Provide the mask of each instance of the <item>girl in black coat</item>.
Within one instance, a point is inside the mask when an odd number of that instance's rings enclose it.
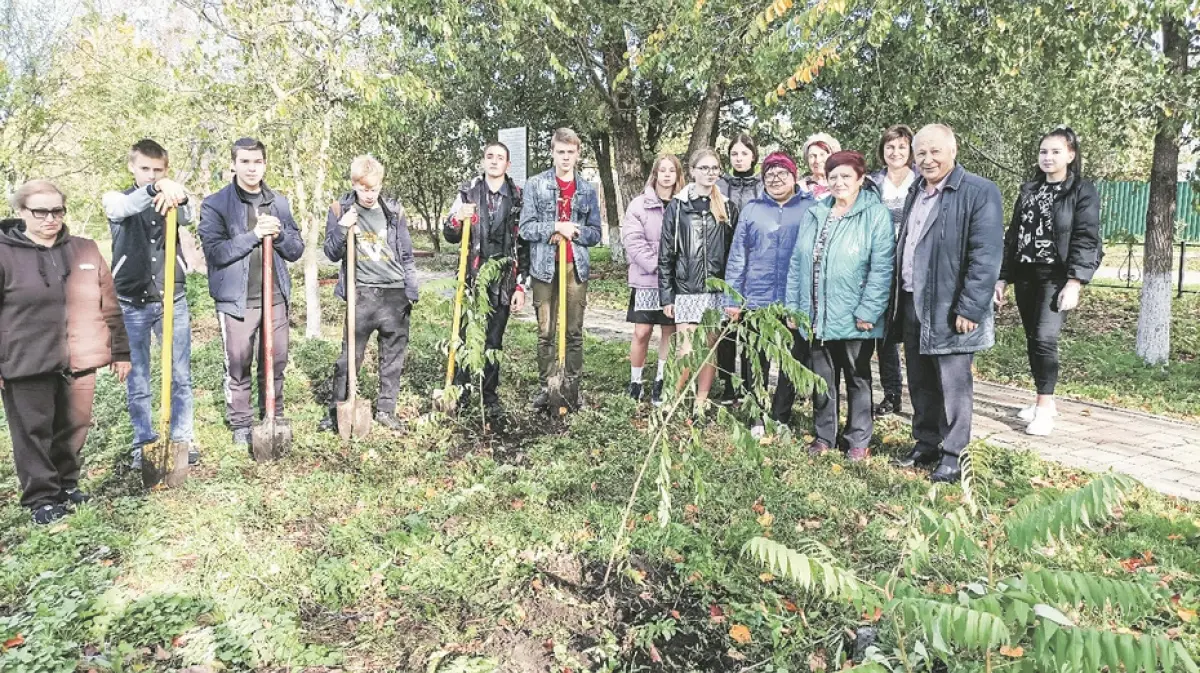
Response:
[[[1043,136],[1040,144],[1038,166],[1033,180],[1022,185],[1006,236],[1002,271],[996,287],[995,300],[998,307],[1005,305],[1005,293],[1008,283],[1015,285],[1015,295],[1026,337],[1031,369],[1037,389],[1037,404],[1021,410],[1017,416],[1029,423],[1025,431],[1032,435],[1049,435],[1052,431],[1056,412],[1054,394],[1059,371],[1058,340],[1066,313],[1078,305],[1081,288],[1090,281],[1103,256],[1099,217],[1100,201],[1093,183],[1082,179],[1078,137],[1069,127],[1061,126]]]

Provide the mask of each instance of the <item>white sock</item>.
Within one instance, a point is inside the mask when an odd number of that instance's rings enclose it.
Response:
[[[635,367],[631,366],[631,382],[636,383],[641,383],[642,379],[643,371],[644,367]]]
[[[659,359],[656,377],[656,381],[663,380],[667,364],[667,359]]]

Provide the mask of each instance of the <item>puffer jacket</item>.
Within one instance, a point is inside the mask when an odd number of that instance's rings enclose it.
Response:
[[[659,287],[660,303],[665,306],[674,304],[676,294],[698,294],[712,291],[706,286],[709,278],[723,279],[738,213],[732,203],[726,203],[729,222],[717,222],[710,210],[698,210],[693,195],[695,184],[689,184],[673,198],[664,213],[663,230],[659,251]]]
[[[524,187],[519,229],[520,238],[530,243],[530,275],[537,280],[548,283],[553,282],[557,258],[558,246],[549,242],[554,235],[557,222],[557,206],[559,193],[554,169],[550,169],[530,179]],[[602,229],[598,197],[595,187],[576,172],[576,190],[572,202],[571,221],[579,226],[579,235],[571,243],[576,275],[579,282],[587,282],[590,274],[589,248],[599,244],[602,239]]]
[[[996,184],[957,165],[945,179],[942,194],[916,247],[912,262],[915,307],[921,324],[920,351],[922,355],[935,355],[978,352],[994,345],[994,291],[1002,263],[1004,228],[1001,195]],[[901,290],[904,247],[908,231],[908,219],[918,194],[926,187],[924,178],[919,177],[910,189],[898,239],[889,326],[895,324],[899,302],[895,300]],[[977,329],[961,335],[956,328],[956,319],[960,316],[978,324]]]
[[[1071,174],[1054,200],[1053,217],[1056,247],[1067,271],[1067,277],[1085,283],[1090,282],[1103,257],[1103,242],[1100,233],[1100,198],[1094,185]],[[1017,255],[1017,241],[1020,225],[1021,201],[1030,193],[1038,189],[1043,182],[1039,179],[1022,184],[1013,212],[1011,222],[1005,236],[1004,251],[1000,280],[1011,281]]]
[[[747,204],[740,214],[726,268],[725,280],[732,288],[742,295],[746,308],[753,309],[784,301],[792,252],[805,215],[815,202],[810,195],[798,191],[782,205],[764,193]],[[726,303],[730,306],[740,305],[731,297],[726,297]]]
[[[628,274],[628,283],[631,288],[640,289],[658,289],[659,252],[664,212],[662,201],[653,187],[647,187],[644,192],[636,197],[630,203],[621,224],[621,240],[629,263]]]
[[[826,225],[834,204],[833,196],[821,199],[806,214],[792,255],[786,290],[786,305],[793,310],[808,316],[811,324],[811,338],[823,341],[882,338],[885,331],[885,318],[889,303],[895,256],[895,246],[890,213],[873,190],[864,188],[842,220]],[[814,252],[822,229],[829,228],[818,274],[814,274]],[[872,330],[863,331],[858,329],[856,320],[873,324]]]
[[[47,249],[26,238],[22,219],[0,220],[0,379],[16,379],[47,374],[90,371],[117,362],[128,362],[130,358],[129,342],[109,267],[93,240],[71,236],[65,226],[56,243]]]
[[[378,202],[387,222],[387,243],[392,252],[401,263],[404,269],[405,294],[410,303],[415,304],[419,298],[419,287],[411,237],[403,207],[398,202],[380,197]],[[342,216],[355,206],[357,196],[353,190],[341,196],[336,203],[331,205],[327,212],[326,235],[323,251],[331,262],[340,262],[338,281],[335,287],[335,297],[346,301],[347,247],[347,232],[339,223]]]
[[[760,196],[763,192],[763,184],[761,176],[753,174],[742,176],[732,174],[721,177],[717,183],[718,188],[725,197],[736,207],[739,212],[745,208],[749,203]]]

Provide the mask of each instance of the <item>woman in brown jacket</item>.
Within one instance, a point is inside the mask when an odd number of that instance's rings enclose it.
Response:
[[[77,489],[82,463],[79,454],[91,424],[96,369],[109,365],[123,382],[129,371],[129,345],[108,266],[94,241],[71,236],[64,225],[66,210],[64,194],[50,181],[34,180],[19,187],[11,203],[21,219],[0,220],[0,390],[9,427],[15,464],[22,492],[21,504],[31,509],[35,523],[46,524],[65,516],[68,507],[87,502],[88,496]]]

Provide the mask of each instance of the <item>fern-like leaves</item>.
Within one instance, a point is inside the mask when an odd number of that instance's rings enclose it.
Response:
[[[764,537],[755,537],[748,541],[743,548],[742,553],[752,557],[773,574],[791,580],[807,591],[821,590],[826,598],[846,600],[863,609],[881,607],[882,603],[875,589],[863,583],[856,575],[831,561],[832,556],[827,549],[814,542],[809,548],[810,553],[793,550],[781,543]]]
[[[1179,670],[1189,673],[1199,673],[1200,669],[1180,643],[1171,641],[1163,637],[1144,634],[1116,633],[1111,631],[1080,628],[1063,628],[1050,621],[1043,621],[1033,634],[1034,659],[1050,666],[1046,668],[1062,673],[1093,673],[1106,667],[1112,672],[1136,673],[1140,670],[1148,673],[1167,672]]]
[[[1004,580],[1002,591],[1018,600],[1028,598],[1035,602],[1076,605],[1082,602],[1093,609],[1103,609],[1107,605],[1126,614],[1153,612],[1163,597],[1156,587],[1140,582],[1116,580],[1088,573],[1042,569],[1026,572],[1022,576]]]
[[[959,508],[947,514],[939,513],[924,507],[919,507],[917,511],[918,523],[923,534],[928,538],[930,547],[944,554],[952,554],[973,562],[985,558],[985,552],[971,535],[969,517],[965,509]]]
[[[1060,540],[1104,522],[1112,516],[1114,508],[1124,500],[1137,484],[1136,480],[1124,475],[1110,473],[1097,478],[1080,488],[1053,499],[1038,493],[1028,498],[1016,507],[1005,524],[1009,542],[1015,547],[1024,551],[1053,540]]]
[[[935,650],[950,655],[952,647],[982,651],[1009,644],[1012,636],[1003,619],[995,614],[964,606],[923,598],[908,597],[895,599],[889,603],[886,611],[900,616],[908,626],[920,628],[926,640]]]

